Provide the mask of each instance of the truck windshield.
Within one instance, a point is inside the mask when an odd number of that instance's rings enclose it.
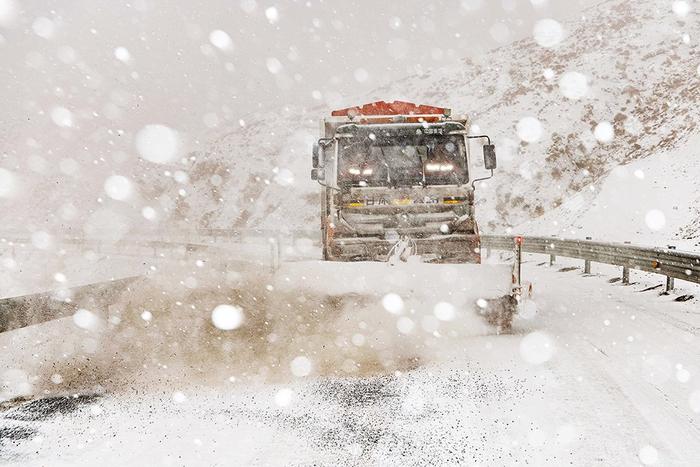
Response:
[[[462,137],[438,135],[396,139],[367,139],[360,141],[342,141],[339,153],[338,181],[342,184],[354,186],[399,186],[452,185],[463,184],[468,181],[465,159],[465,149]]]

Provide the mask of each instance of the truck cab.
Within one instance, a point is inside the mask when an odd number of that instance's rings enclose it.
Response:
[[[477,223],[474,214],[474,181],[470,173],[469,138],[485,139],[484,151],[485,167],[492,172],[496,165],[494,148],[488,137],[468,135],[467,120],[451,119],[449,109],[398,102],[377,102],[363,106],[337,110],[321,122],[321,137],[314,146],[312,161],[312,178],[321,184],[321,227],[324,259],[336,261],[385,261],[401,246],[422,257],[424,261],[480,263],[480,246]]]

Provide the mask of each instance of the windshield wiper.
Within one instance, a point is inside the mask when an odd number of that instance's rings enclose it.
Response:
[[[386,161],[386,156],[382,147],[383,146],[378,146],[382,159],[380,162],[387,168],[387,184],[391,185],[391,168],[387,162]]]

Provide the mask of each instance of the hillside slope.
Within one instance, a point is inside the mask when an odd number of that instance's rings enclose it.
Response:
[[[516,231],[534,235],[556,235],[566,238],[580,238],[591,237],[598,240],[624,241],[655,246],[675,245],[678,249],[697,250],[700,245],[700,165],[694,152],[689,149],[700,145],[700,134],[695,134],[684,147],[655,153],[648,157],[616,167],[592,189],[585,189],[569,198],[560,206],[539,217],[529,220],[515,228]]]
[[[483,230],[498,231],[552,211],[573,195],[594,185],[615,166],[665,150],[684,148],[700,120],[700,114],[692,105],[700,94],[695,56],[698,47],[684,36],[695,37],[699,27],[692,14],[680,18],[665,2],[610,0],[589,9],[579,22],[564,24],[566,38],[554,48],[544,48],[529,38],[495,50],[483,57],[408,77],[367,95],[346,100],[349,105],[359,101],[403,99],[452,107],[456,113],[468,113],[480,129],[494,136],[498,146],[500,169],[495,180],[481,186],[478,194]],[[209,227],[307,227],[316,225],[317,204],[315,198],[318,187],[308,180],[311,142],[317,137],[317,120],[329,111],[322,107],[271,112],[247,121],[244,128],[219,137],[198,159],[190,173],[195,189],[180,207],[180,215]],[[536,143],[521,142],[515,127],[523,117],[535,117],[542,124],[542,134]],[[612,122],[615,138],[604,145],[592,133],[599,122]],[[584,75],[587,83],[570,82],[570,71]],[[566,98],[563,91],[570,95],[579,93],[580,98]]]

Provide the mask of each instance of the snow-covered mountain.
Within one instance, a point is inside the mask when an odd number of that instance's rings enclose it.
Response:
[[[449,67],[426,71],[375,90],[370,95],[345,98],[348,106],[368,101],[401,99],[451,107],[456,114],[468,113],[476,126],[496,139],[500,167],[494,180],[481,186],[478,192],[482,230],[499,231],[554,211],[574,195],[583,208],[604,178],[614,167],[661,152],[691,150],[688,140],[695,134],[700,115],[694,104],[700,95],[696,39],[700,34],[695,13],[659,0],[638,1],[610,0],[589,9],[579,21],[562,24],[566,36],[558,44],[546,48],[530,38],[496,49],[477,60],[465,60]],[[315,227],[317,222],[317,186],[309,180],[311,142],[317,137],[319,119],[330,110],[322,107],[303,109],[285,108],[259,115],[245,122],[245,126],[222,135],[200,154],[190,172],[193,190],[179,207],[179,213],[202,227]],[[697,235],[697,227],[690,218],[683,234]],[[685,177],[698,177],[700,170],[689,163]],[[610,125],[615,136],[608,142]]]
[[[700,181],[697,155],[692,149],[700,145],[700,133],[695,133],[688,142],[677,149],[663,150],[646,157],[616,167],[595,186],[595,190],[584,190],[568,198],[562,205],[516,227],[517,231],[533,235],[556,235],[567,238],[579,238],[590,237],[596,240],[625,241],[653,246],[675,245],[678,249],[697,250],[700,245]]]

